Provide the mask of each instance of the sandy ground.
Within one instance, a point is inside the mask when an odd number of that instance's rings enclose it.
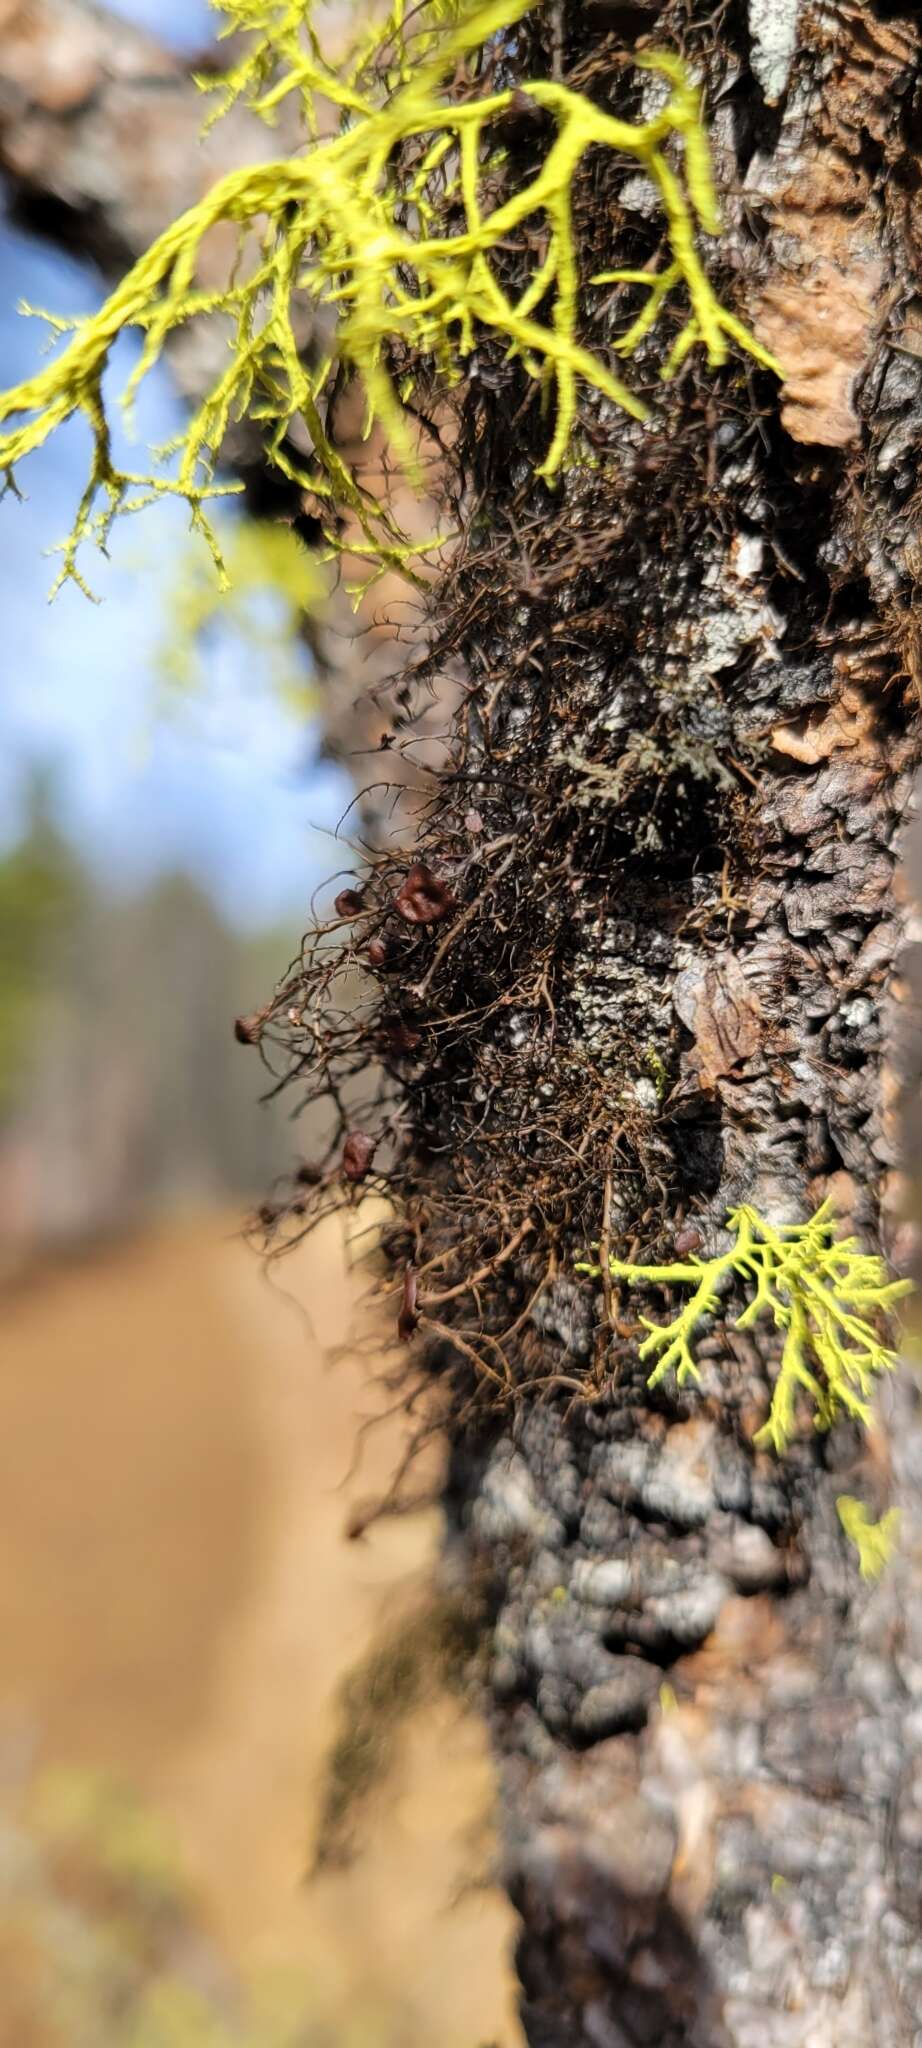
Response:
[[[431,1704],[410,1725],[396,1766],[369,1814],[365,1849],[353,1868],[304,1884],[321,1764],[330,1739],[336,1685],[374,1635],[423,1582],[439,1536],[434,1513],[383,1523],[357,1544],[342,1540],[349,1504],[383,1485],[397,1449],[396,1424],[370,1432],[359,1475],[346,1483],[358,1420],[373,1405],[357,1364],[327,1362],[324,1349],[342,1337],[352,1291],[336,1226],[285,1267],[278,1292],[222,1220],[194,1221],[72,1265],[48,1269],[5,1299],[0,1347],[0,1758],[104,1767],[123,1773],[169,1822],[218,1934],[241,1967],[290,1966],[309,1973],[320,2013],[342,2019],[344,2041],[364,2014],[400,2014],[402,2041],[453,2048],[516,2044],[509,1956],[514,1919],[498,1892],[478,1884],[489,1864],[492,1779],[479,1723],[448,1701]]]

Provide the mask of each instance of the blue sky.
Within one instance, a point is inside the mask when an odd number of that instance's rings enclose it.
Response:
[[[111,12],[116,13],[157,35],[161,42],[169,42],[177,49],[195,51],[211,39],[216,21],[220,26],[221,19],[208,4],[208,0],[105,0]]]
[[[0,843],[16,836],[32,767],[38,763],[53,774],[62,826],[97,873],[115,890],[131,890],[163,869],[181,865],[208,887],[227,914],[245,927],[305,917],[312,887],[344,860],[329,836],[350,798],[344,773],[318,761],[316,736],[274,700],[249,648],[244,656],[227,635],[209,660],[209,684],[201,697],[165,716],[158,713],[157,658],[172,590],[190,542],[182,508],[163,506],[116,525],[109,562],[88,556],[84,568],[102,603],[93,606],[73,587],[46,602],[56,563],[46,554],[69,528],[85,474],[87,435],[81,422],[72,422],[24,465],[20,480],[27,502],[0,502],[0,596],[4,642],[0,688]],[[14,310],[21,297],[62,314],[82,314],[100,302],[103,287],[90,271],[0,222],[0,382],[8,386],[38,365],[45,330]],[[213,19],[204,0],[120,0],[117,11],[186,47],[201,48]],[[182,413],[165,371],[148,379],[137,410],[137,439],[166,441],[180,426]],[[122,346],[112,366],[116,388],[130,365],[131,348]]]

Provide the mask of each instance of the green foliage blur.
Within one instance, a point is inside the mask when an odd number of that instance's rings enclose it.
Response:
[[[58,1767],[41,1774],[16,1810],[0,1814],[0,2048],[398,2048],[391,2034],[367,2014],[347,2036],[321,2018],[305,1974],[271,1973],[246,1982],[232,1972],[207,1928],[168,1836],[155,1816],[121,1783],[106,1774]]]
[[[303,621],[316,615],[324,596],[323,578],[317,563],[290,528],[278,522],[248,518],[235,523],[221,543],[230,587],[223,591],[215,579],[212,567],[192,538],[182,554],[176,584],[167,607],[168,624],[159,652],[159,671],[170,688],[187,695],[201,687],[209,655],[221,635],[230,638],[252,655],[254,669],[279,699],[301,717],[311,712],[315,697],[308,680],[307,653],[301,634]]]
[[[50,786],[44,776],[37,776],[32,783],[25,831],[19,841],[0,858],[0,1119],[9,1107],[28,1062],[29,1048],[35,1043],[43,1004],[49,999],[50,976],[48,970],[53,948],[66,939],[84,899],[84,887],[77,863],[52,823]]]
[[[5,1270],[13,1249],[91,1240],[178,1208],[245,1204],[293,1164],[294,1140],[285,1117],[260,1103],[262,1072],[234,1041],[233,1018],[254,1006],[298,944],[295,930],[273,930],[250,937],[232,929],[200,886],[181,872],[163,874],[133,898],[113,898],[98,883],[54,826],[52,784],[41,776],[34,783],[24,833],[0,858],[0,1265]]]

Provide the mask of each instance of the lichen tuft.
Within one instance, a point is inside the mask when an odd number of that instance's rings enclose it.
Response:
[[[642,1265],[609,1256],[610,1279],[635,1287],[692,1287],[692,1296],[671,1322],[661,1325],[640,1317],[649,1334],[639,1347],[640,1358],[656,1360],[648,1384],[655,1387],[674,1369],[679,1384],[699,1376],[691,1344],[704,1318],[716,1312],[725,1289],[735,1278],[755,1287],[752,1298],[733,1326],[746,1330],[765,1314],[785,1336],[768,1419],[754,1440],[782,1454],[795,1434],[797,1394],[804,1391],[812,1404],[815,1426],[825,1431],[842,1411],[866,1425],[870,1417],[869,1400],[876,1378],[895,1367],[898,1356],[881,1341],[870,1318],[886,1314],[913,1288],[909,1280],[890,1280],[882,1258],[860,1251],[855,1238],[837,1238],[833,1205],[826,1200],[807,1223],[774,1227],[747,1204],[730,1212],[727,1224],[735,1239],[727,1250],[706,1260],[695,1255],[667,1265]],[[581,1261],[576,1270],[599,1276],[599,1265]]]

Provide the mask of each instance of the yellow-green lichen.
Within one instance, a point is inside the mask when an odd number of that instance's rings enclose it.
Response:
[[[334,365],[360,378],[366,401],[366,432],[377,423],[408,473],[420,481],[418,444],[392,376],[395,352],[403,359],[402,398],[419,363],[431,363],[446,386],[456,382],[480,336],[496,336],[538,382],[555,415],[540,475],[557,476],[572,438],[581,383],[641,419],[647,409],[622,380],[579,340],[578,254],[573,222],[573,179],[588,149],[612,150],[640,165],[656,187],[664,215],[668,256],[660,272],[603,272],[594,280],[645,288],[647,304],[616,346],[623,356],[633,352],[675,293],[685,298],[684,318],[662,374],[670,376],[699,341],[712,365],[724,362],[731,342],[774,369],[772,359],[716,298],[698,251],[695,231],[719,229],[699,90],[673,52],[645,52],[633,61],[664,76],[669,89],[662,110],[638,125],[616,119],[584,96],[551,79],[453,100],[447,90],[462,65],[475,77],[483,56],[527,14],[531,0],[492,0],[463,9],[428,0],[404,19],[402,7],[339,68],[322,59],[307,0],[220,0],[230,26],[249,31],[256,41],[218,87],[218,109],[240,98],[268,121],[291,93],[300,100],[307,144],[296,154],[232,171],[160,235],[95,314],[72,324],[68,345],[44,368],[1,396],[0,468],[11,480],[17,465],[73,414],[83,414],[92,431],[92,465],[57,579],[83,582],[76,556],[87,539],[104,549],[115,517],[165,494],[182,498],[225,575],[207,502],[235,486],[215,482],[215,466],[229,425],[247,414],[262,426],[268,458],[287,476],[351,517],[345,540],[330,520],[328,545],[368,558],[372,575],[389,566],[410,574],[421,544],[408,542],[388,504],[365,485],[336,448],[329,406]],[[114,342],[125,329],[140,330],[144,345],[122,398],[127,407],[171,336],[200,318],[224,321],[227,362],[178,440],[145,470],[123,470],[114,459],[102,381]],[[554,126],[547,153],[532,179],[497,196],[497,124],[523,92]],[[544,220],[544,249],[525,288],[510,296],[491,259],[525,224]],[[203,284],[200,257],[206,238],[221,224],[234,230],[236,259],[218,288]],[[315,109],[319,98],[335,108],[339,132],[320,134]]]
[[[867,1424],[875,1379],[896,1366],[896,1354],[882,1342],[871,1318],[888,1314],[913,1285],[909,1280],[890,1280],[881,1257],[862,1252],[854,1238],[837,1238],[834,1210],[827,1200],[807,1223],[773,1226],[746,1204],[728,1213],[728,1226],[734,1240],[726,1251],[706,1260],[695,1255],[664,1265],[644,1265],[609,1257],[610,1279],[634,1287],[691,1287],[692,1295],[673,1320],[663,1326],[641,1317],[648,1334],[639,1347],[640,1358],[656,1360],[648,1382],[653,1387],[674,1369],[679,1383],[699,1376],[691,1345],[702,1320],[718,1312],[722,1295],[734,1279],[754,1288],[751,1301],[734,1320],[734,1328],[749,1329],[761,1316],[770,1316],[784,1338],[769,1416],[755,1440],[783,1452],[795,1432],[797,1397],[804,1392],[812,1405],[816,1427],[826,1429],[842,1411]],[[576,1269],[598,1276],[600,1267],[585,1261]]]
[[[838,1497],[836,1504],[838,1516],[845,1535],[857,1551],[861,1576],[867,1580],[875,1580],[881,1575],[895,1548],[900,1520],[900,1510],[892,1507],[875,1523],[864,1503],[853,1497],[845,1495]]]
[[[669,1078],[665,1064],[654,1046],[649,1045],[644,1048],[642,1056],[642,1063],[655,1088],[658,1101],[662,1103],[668,1090]]]
[[[166,627],[158,654],[158,668],[171,693],[191,694],[203,684],[206,666],[205,655],[212,633],[232,634],[238,647],[245,649],[258,681],[265,680],[275,696],[300,715],[309,709],[314,697],[307,675],[307,650],[300,636],[304,620],[319,609],[324,596],[323,577],[316,560],[289,527],[277,521],[241,519],[221,545],[231,588],[222,594],[200,549],[183,552],[176,581],[168,594]]]

